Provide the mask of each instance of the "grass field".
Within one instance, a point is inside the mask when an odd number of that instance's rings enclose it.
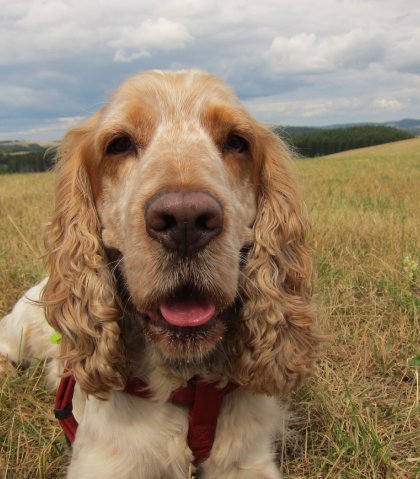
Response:
[[[315,299],[318,306],[320,327],[330,335],[315,377],[290,399],[296,417],[293,427],[296,432],[279,459],[287,478],[400,478],[415,479],[420,473],[419,368],[415,364],[420,354],[419,301],[419,270],[420,138],[402,142],[343,153],[312,160],[300,160],[297,165],[313,226],[311,240],[315,254],[318,274]],[[60,478],[66,461],[65,445],[52,415],[53,396],[43,389],[39,367],[16,377],[0,377],[0,478]],[[43,276],[41,227],[51,208],[53,178],[51,174],[0,176],[0,314],[5,314],[20,294]]]

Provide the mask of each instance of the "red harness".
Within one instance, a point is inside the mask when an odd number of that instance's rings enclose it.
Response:
[[[189,406],[189,425],[187,441],[195,459],[194,464],[197,465],[208,458],[213,445],[218,418],[224,396],[236,389],[238,385],[234,383],[230,383],[222,389],[217,388],[214,383],[208,384],[201,382],[194,378],[185,387],[175,390],[169,400],[174,403]],[[72,401],[75,385],[75,380],[73,376],[62,377],[56,396],[56,403],[55,416],[58,420],[66,437],[71,444],[74,442],[78,424],[72,412]],[[133,378],[128,381],[124,390],[128,394],[144,398],[150,399],[152,395],[146,384],[138,378]]]

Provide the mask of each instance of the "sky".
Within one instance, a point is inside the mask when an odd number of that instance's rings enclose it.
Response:
[[[231,85],[245,105],[257,119],[271,124],[313,126],[360,122],[378,122],[420,117],[420,2],[416,0],[77,0],[0,0],[0,139],[58,140],[68,128],[80,122],[104,104],[111,91],[127,77],[143,70],[200,68],[217,75]]]

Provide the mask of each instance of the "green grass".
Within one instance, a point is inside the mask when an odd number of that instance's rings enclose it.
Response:
[[[414,359],[420,355],[419,300],[419,269],[420,139],[406,141],[297,162],[297,173],[302,183],[313,226],[311,237],[318,273],[315,296],[321,328],[330,335],[315,377],[292,397],[291,403],[297,417],[293,427],[296,433],[291,439],[282,458],[282,467],[287,478],[414,479],[420,475],[419,368]],[[0,378],[0,468],[6,478],[61,477],[66,460],[64,443],[52,415],[53,396],[42,388],[39,368],[15,378]],[[53,178],[51,174],[0,176],[0,233],[2,240],[0,247],[0,314],[6,313],[20,293],[43,275],[41,228],[51,209]]]

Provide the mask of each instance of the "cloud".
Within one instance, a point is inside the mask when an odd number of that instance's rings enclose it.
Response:
[[[302,33],[289,38],[279,36],[274,38],[266,57],[269,65],[272,71],[283,74],[313,73],[320,72],[327,72],[333,68],[333,64],[317,44],[317,37],[313,34]]]
[[[23,114],[27,116],[27,111],[32,113],[28,116],[39,117],[50,117],[55,114],[72,110],[72,100],[63,92],[52,88],[36,87],[0,83],[0,119],[6,119],[9,117],[18,117]]]
[[[150,50],[162,50],[167,51],[185,48],[188,43],[192,41],[192,37],[187,30],[184,25],[162,18],[155,20],[146,20],[139,25],[129,25],[122,28],[118,38],[109,41],[107,45],[117,49],[114,56],[114,61],[129,62],[137,59],[151,56]]]
[[[416,27],[406,31],[402,31],[399,35],[398,41],[394,41],[388,53],[387,60],[394,70],[411,72],[416,74],[420,74],[420,57],[419,53],[420,37],[420,27]]]
[[[349,98],[344,97],[326,98],[322,98],[311,100],[307,99],[293,100],[284,99],[276,95],[268,97],[258,98],[245,102],[245,104],[254,115],[270,123],[289,125],[302,125],[307,124],[309,118],[319,118],[324,119],[324,123],[322,121],[319,124],[327,124],[332,116],[337,112],[343,113],[344,112],[348,113],[361,107],[361,102],[357,97]]]
[[[17,85],[4,84],[0,84],[0,104],[4,107],[22,108],[23,107],[31,107],[39,105],[46,101],[48,97],[43,93],[35,89],[25,87]]]
[[[257,117],[263,120],[299,124],[322,124],[358,121],[378,121],[391,114],[416,117],[420,108],[420,58],[418,54],[420,3],[416,0],[405,0],[403,10],[396,0],[302,0],[258,0],[169,0],[163,3],[152,0],[103,0],[96,2],[81,0],[21,0],[2,3],[0,22],[0,130],[17,132],[32,131],[50,126],[54,138],[61,118],[87,115],[103,104],[109,92],[126,77],[144,69],[199,68],[208,70],[228,81]]]
[[[302,33],[290,37],[278,36],[274,38],[268,51],[265,56],[270,69],[275,73],[282,74],[299,74],[303,75],[328,73],[338,69],[349,68],[355,69],[364,68],[372,63],[379,62],[384,57],[386,45],[386,35],[381,32],[368,32],[358,29],[354,29],[344,34],[319,36],[313,33]]]
[[[67,1],[49,0],[20,0],[21,8],[6,6],[2,11],[2,18],[0,18],[0,63],[14,64],[58,59],[64,55],[70,58],[90,53],[94,56],[112,54],[115,61],[129,61],[149,57],[152,51],[169,51],[183,48],[191,42],[193,38],[185,24],[185,19],[169,19],[161,15],[155,16],[153,2],[144,0],[140,10],[138,2],[130,0],[121,0],[117,3],[110,0],[103,0],[99,9],[91,3],[80,0]]]
[[[402,102],[395,99],[389,98],[378,98],[380,99],[375,99],[371,104],[373,108],[384,109],[382,110],[396,111],[401,110],[404,106]]]
[[[70,6],[63,2],[57,1],[44,1],[40,2],[32,2],[28,9],[25,13],[23,17],[16,22],[17,27],[32,28],[44,28],[51,25],[57,25],[65,22],[71,15],[71,10]]]
[[[0,131],[0,140],[15,139],[23,138],[27,140],[60,140],[64,134],[68,129],[81,123],[86,118],[83,116],[77,116],[73,117],[52,118],[38,121],[36,126],[27,126],[28,119],[24,119],[22,127],[21,129],[12,128],[16,125],[11,125],[11,128],[6,130]]]
[[[79,124],[87,117],[83,116],[72,116],[70,117],[64,117],[58,118],[58,123],[60,128],[66,128],[64,129],[70,128]]]

